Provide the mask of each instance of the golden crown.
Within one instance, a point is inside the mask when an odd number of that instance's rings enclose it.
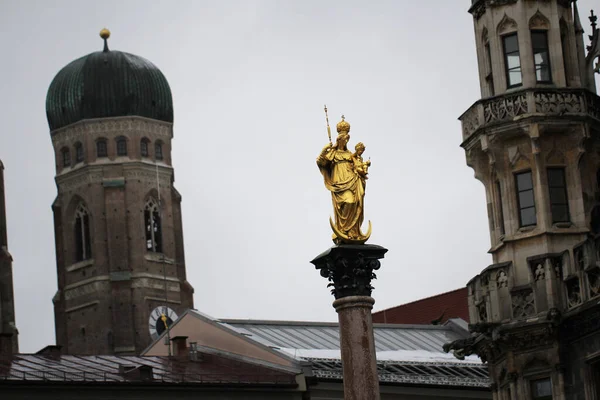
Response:
[[[345,132],[347,132],[347,134],[350,130],[350,125],[346,120],[345,122],[345,118],[342,114],[342,119],[338,124],[337,122],[336,128],[338,133]]]

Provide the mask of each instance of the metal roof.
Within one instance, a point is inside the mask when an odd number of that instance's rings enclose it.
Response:
[[[339,349],[340,341],[338,323],[283,321],[269,321],[221,319],[220,322],[234,328],[238,332],[269,346],[274,347],[298,349],[327,349],[334,350]],[[463,336],[449,326],[429,325],[374,324],[375,351],[420,350],[442,353],[443,344],[469,336],[467,331]]]
[[[211,354],[198,354],[202,362],[191,361],[189,357],[125,356],[73,356],[65,355],[53,357],[35,354],[19,354],[10,360],[0,359],[0,381],[30,381],[34,383],[38,381],[50,382],[121,383],[145,381],[149,382],[200,384],[251,385],[282,385],[290,387],[297,385],[294,373],[231,359]]]
[[[463,320],[451,320],[445,325],[414,325],[374,324],[374,332],[378,372],[380,382],[438,386],[469,387],[487,389],[490,385],[487,367],[477,359],[472,357],[465,361],[457,360],[451,355],[443,353],[442,344],[468,336]],[[318,378],[326,380],[343,380],[342,365],[339,353],[340,345],[338,323],[290,321],[267,321],[223,319],[216,322],[262,344],[311,363],[313,374]]]

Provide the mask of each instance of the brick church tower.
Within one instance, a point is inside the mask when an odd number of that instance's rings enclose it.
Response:
[[[488,364],[495,399],[600,399],[600,99],[597,95],[594,75],[600,50],[600,35],[593,13],[591,43],[586,47],[576,3],[570,0],[473,0],[469,11],[473,15],[482,99],[474,103],[461,117],[463,143],[468,164],[485,187],[493,263],[467,283],[472,337],[447,345],[458,357],[476,353]]]
[[[171,159],[171,143],[173,136],[173,106],[170,88],[166,79],[158,68],[142,57],[109,49],[107,41],[110,33],[103,29],[104,50],[86,55],[65,66],[54,78],[47,93],[46,108],[52,143],[55,153],[57,196],[52,206],[54,215],[58,290],[53,299],[55,311],[56,340],[65,354],[135,354],[140,352],[186,309],[193,307],[193,289],[186,279],[180,195],[173,185],[174,175]]]
[[[0,357],[18,353],[18,332],[15,323],[15,317],[13,287],[12,264],[12,258],[8,250],[7,225],[5,203],[4,166],[0,160]]]

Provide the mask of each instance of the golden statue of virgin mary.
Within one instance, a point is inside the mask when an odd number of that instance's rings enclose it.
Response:
[[[331,193],[335,217],[335,223],[330,219],[330,224],[333,231],[333,241],[337,244],[364,244],[369,238],[371,234],[371,225],[370,220],[367,233],[363,234],[360,229],[364,218],[364,200],[366,183],[370,161],[364,162],[362,156],[366,146],[359,142],[355,147],[355,154],[348,150],[347,145],[350,138],[350,125],[342,115],[342,119],[336,126],[338,133],[335,144],[330,143],[325,146],[317,158],[317,164],[324,179],[325,186]]]

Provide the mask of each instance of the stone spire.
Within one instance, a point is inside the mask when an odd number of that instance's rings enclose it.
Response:
[[[5,205],[4,167],[0,160],[0,358],[6,358],[18,352],[18,333],[15,322],[14,301],[12,267],[12,258],[8,250],[7,229]]]

